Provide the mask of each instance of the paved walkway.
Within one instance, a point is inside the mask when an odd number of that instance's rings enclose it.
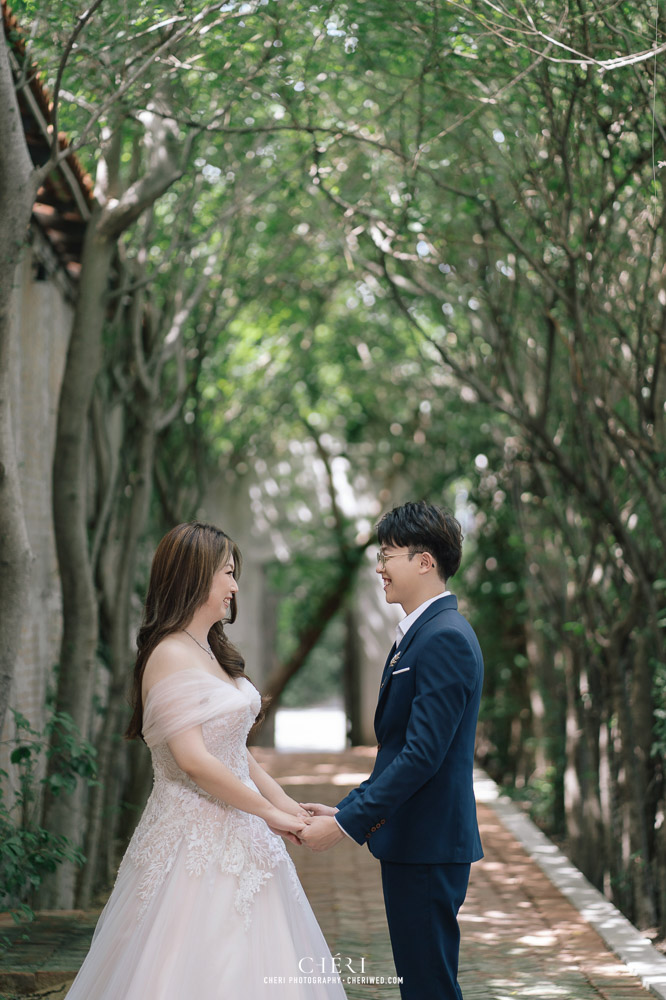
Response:
[[[469,892],[461,914],[462,944],[460,980],[465,1000],[644,1000],[655,999],[606,947],[601,939],[534,863],[488,804],[479,803],[479,817],[486,858],[473,866]],[[399,987],[387,981],[395,976],[381,895],[379,866],[366,849],[345,841],[327,854],[317,854],[289,845],[301,878],[333,953],[349,960],[360,980],[362,958],[365,981],[345,983],[348,1000],[399,1000]],[[20,942],[13,931],[0,927],[0,943],[4,933],[15,938],[8,954],[0,959],[0,1000],[14,1000],[16,996],[61,1000],[85,951],[96,914],[74,914],[40,918],[29,942]],[[335,802],[369,772],[375,750],[362,748],[335,754],[284,754],[262,749],[256,754],[296,799]]]

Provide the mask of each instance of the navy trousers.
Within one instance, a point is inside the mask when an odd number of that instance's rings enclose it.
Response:
[[[460,936],[457,915],[466,895],[470,870],[470,864],[406,864],[381,861],[383,891],[388,923],[397,975],[403,979],[400,989],[402,1000],[463,1000],[457,980]]]

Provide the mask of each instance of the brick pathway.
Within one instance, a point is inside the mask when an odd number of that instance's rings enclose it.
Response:
[[[652,996],[613,954],[598,935],[548,879],[500,822],[489,806],[479,804],[478,811],[486,858],[473,866],[468,895],[460,916],[463,945],[460,978],[465,1000],[507,1000],[511,997],[545,1000],[644,1000]]]
[[[463,940],[460,980],[465,1000],[646,1000],[652,996],[622,965],[501,824],[489,805],[479,804],[479,817],[486,858],[473,866],[469,892],[460,917]],[[366,849],[345,841],[325,855],[290,847],[301,878],[332,951],[350,959],[357,973],[363,957],[365,976],[390,978],[395,975],[382,903],[379,866]],[[65,994],[64,969],[76,969],[91,925],[90,917],[72,915],[59,921],[40,921],[30,943],[16,944],[0,962],[1,968],[19,974],[13,983],[0,972],[0,1000],[26,995],[27,976],[40,967],[40,989],[27,994],[34,1000],[62,1000]],[[260,748],[256,753],[291,795],[300,800],[336,801],[369,772],[375,751],[363,748],[336,754],[280,754]],[[363,983],[346,983],[347,1000],[400,1000],[397,985]],[[19,978],[25,982],[22,994],[11,986],[20,987]]]
[[[478,812],[485,858],[473,866],[469,890],[460,918],[462,934],[460,981],[465,1000],[647,1000],[652,996],[629,972],[508,832],[489,806],[479,803]],[[379,866],[366,849],[345,841],[326,855],[294,850],[293,855],[333,954],[367,955],[366,970],[370,975],[395,976],[383,907]],[[375,750],[359,749],[336,755],[283,755],[260,750],[265,764],[291,795],[303,801],[314,800],[335,803],[370,770]],[[400,999],[398,986],[346,986],[349,1000],[384,998]]]

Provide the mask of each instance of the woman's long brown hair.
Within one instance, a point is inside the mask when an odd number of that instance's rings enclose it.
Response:
[[[141,737],[143,723],[142,680],[148,658],[159,643],[169,635],[188,626],[195,611],[207,600],[215,572],[234,558],[234,578],[239,578],[241,567],[241,554],[234,542],[221,530],[211,525],[198,522],[179,524],[169,531],[160,541],[153,559],[142,624],[137,637],[137,656],[134,670],[131,697],[133,714],[125,735],[127,739]],[[224,671],[233,678],[245,675],[243,655],[228,641],[222,622],[216,622],[210,630],[207,637],[211,649]],[[228,622],[233,624],[237,615],[236,594],[231,599]]]

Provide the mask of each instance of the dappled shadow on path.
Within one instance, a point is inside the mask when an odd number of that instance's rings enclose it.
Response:
[[[602,998],[606,1000],[646,1000],[650,995],[607,948],[599,936],[548,879],[486,805],[479,804],[479,818],[486,857],[473,867],[468,896],[460,915],[463,944],[460,976],[466,1000],[503,1000],[508,997],[571,1000]]]
[[[607,948],[597,934],[549,880],[485,803],[479,803],[479,819],[486,858],[473,866],[468,896],[460,915],[462,938],[460,980],[465,1000],[648,1000],[650,995]],[[333,954],[348,958],[358,967],[362,958],[367,976],[388,978],[395,975],[384,911],[379,865],[367,850],[346,839],[331,851],[319,855],[289,844],[300,877]],[[295,799],[334,803],[371,772],[375,748],[360,748],[334,753],[283,753],[257,747],[256,756]],[[344,983],[349,1000],[399,1000],[398,986],[388,984]],[[52,986],[31,995],[33,1000],[62,1000],[65,990]]]
[[[462,938],[460,980],[465,1000],[513,1000],[518,997],[539,1000],[647,1000],[651,996],[606,947],[602,940],[536,865],[487,804],[479,803],[478,813],[486,858],[473,866],[467,899],[460,915]],[[394,973],[383,907],[379,867],[368,851],[346,842],[325,855],[314,855],[294,847],[292,854],[333,953],[367,955],[369,968],[378,975]],[[370,772],[375,754],[374,748],[358,748],[335,754],[281,754],[262,750],[264,763],[294,797],[305,800],[306,794],[332,805]],[[350,998],[400,997],[397,986],[347,988]]]

